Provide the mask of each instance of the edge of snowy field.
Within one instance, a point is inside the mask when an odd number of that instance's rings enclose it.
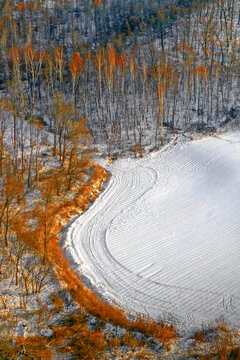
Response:
[[[84,285],[97,292],[100,297],[102,296],[106,301],[111,301],[111,299],[106,298],[103,293],[99,293],[98,288],[94,283],[94,279],[89,276],[86,278],[82,272],[84,265],[80,258],[76,253],[73,245],[73,241],[71,235],[72,230],[80,217],[93,206],[99,202],[105,191],[108,187],[111,181],[111,177],[112,175],[109,169],[107,160],[100,157],[95,157],[95,161],[104,168],[109,174],[109,180],[105,186],[103,185],[100,191],[96,200],[88,205],[87,209],[80,214],[74,217],[66,224],[65,224],[59,237],[59,243],[73,270],[76,271],[83,281]],[[181,144],[185,144],[191,140],[191,136],[182,135],[181,138],[178,134],[170,140],[168,144],[164,145],[161,149],[152,151],[150,151],[142,158],[146,160],[156,154],[164,153],[172,149],[177,145]],[[120,159],[127,161],[132,161],[133,159],[128,157],[120,158],[115,161],[117,161]],[[195,136],[199,137],[199,133]],[[193,139],[198,141],[198,139]]]
[[[86,287],[93,291],[97,293],[99,297],[110,303],[114,301],[106,295],[108,293],[103,292],[100,285],[96,283],[95,279],[89,272],[86,276],[83,271],[85,266],[80,256],[76,253],[71,235],[72,231],[83,214],[87,212],[92,206],[96,206],[101,199],[108,187],[111,181],[111,174],[107,160],[100,157],[94,159],[97,163],[105,168],[109,174],[110,180],[102,188],[99,192],[97,199],[93,202],[88,205],[87,209],[80,214],[72,218],[63,228],[61,233],[59,237],[59,242],[62,249],[69,262],[70,265],[73,270],[76,271]],[[184,146],[191,142],[198,141],[202,138],[202,134],[178,134],[172,138],[169,142],[161,148],[157,150],[152,151],[148,151],[143,158],[138,161],[146,161],[151,158],[157,155],[165,154],[173,149],[177,146]],[[137,159],[121,157],[117,161],[137,161]],[[125,309],[129,314],[135,315],[137,314],[133,312]],[[171,322],[166,319],[166,322],[172,323]],[[121,304],[116,304],[121,307]]]
[[[88,205],[87,209],[80,214],[74,217],[66,224],[64,226],[60,235],[60,244],[62,248],[70,263],[74,270],[81,270],[82,266],[79,263],[79,259],[76,255],[74,251],[70,251],[73,249],[71,245],[72,245],[72,239],[70,235],[71,231],[79,217],[81,217],[91,207],[95,204],[100,201],[103,194],[111,180],[111,173],[108,167],[107,159],[98,158],[93,159],[100,165],[108,172],[110,176],[110,180],[108,181],[107,186],[103,186],[99,193],[99,194],[96,200]],[[144,159],[148,159],[148,158],[153,156],[157,153],[164,153],[168,151],[177,145],[186,143],[186,142],[190,141],[190,137],[183,135],[180,139],[179,136],[174,137],[171,141],[160,149],[152,152],[148,152]],[[128,158],[123,158],[124,160],[128,160],[132,161],[134,159]],[[200,139],[196,139],[197,142]]]
[[[101,288],[101,284],[96,283],[95,278],[91,276],[91,273],[84,274],[84,264],[81,258],[81,252],[77,253],[74,247],[73,240],[71,236],[72,231],[76,225],[76,223],[81,216],[91,207],[96,205],[101,199],[108,187],[111,182],[111,177],[110,180],[107,184],[107,186],[103,186],[95,202],[90,203],[86,210],[81,214],[76,216],[67,223],[64,227],[61,234],[60,239],[60,244],[70,264],[71,268],[77,272],[79,276],[82,280],[85,286],[96,292],[100,297],[109,302],[112,303],[113,300],[110,299]],[[150,152],[140,161],[147,161],[148,159],[152,159],[156,155],[160,156],[174,149],[177,144],[180,148],[189,144],[188,143],[198,142],[201,138],[203,141],[208,138],[207,136],[203,138],[200,133],[195,136],[191,134],[182,134],[182,135],[174,137],[171,141],[159,150],[158,151]],[[106,161],[101,158],[95,160],[109,172],[110,167]],[[232,137],[227,133],[222,136],[226,139],[222,140],[232,141]],[[133,160],[134,159],[125,158],[117,161],[138,161],[137,159]],[[221,139],[222,135],[217,133],[212,136]],[[125,310],[129,313],[135,314],[133,311]],[[214,324],[209,324],[210,327]],[[166,322],[172,322],[166,320]]]

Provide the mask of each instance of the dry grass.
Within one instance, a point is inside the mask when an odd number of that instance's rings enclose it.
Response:
[[[103,182],[107,179],[108,175],[104,169],[98,165],[94,165],[94,170],[91,177],[85,185],[80,188],[73,202],[65,202],[61,209],[58,211],[58,215],[54,221],[53,228],[55,235],[52,235],[48,243],[47,260],[52,263],[59,279],[67,289],[76,303],[89,314],[98,318],[105,322],[109,322],[120,327],[142,332],[149,336],[154,337],[166,345],[171,339],[177,339],[177,336],[173,328],[162,324],[160,325],[153,321],[137,318],[134,322],[129,321],[124,311],[100,299],[96,294],[85,287],[84,286],[78,276],[71,268],[62,250],[59,246],[58,236],[57,234],[61,232],[63,224],[69,221],[74,215],[78,214],[86,209],[90,201],[95,200],[97,197]],[[51,343],[51,348],[55,346],[65,352],[71,352],[76,356],[80,356],[89,359],[97,359],[98,354],[104,350],[106,345],[101,332],[92,332],[88,330],[86,326],[82,324],[78,324],[70,327],[54,328],[54,338]],[[26,339],[18,338],[18,347],[21,346],[30,354],[38,351],[40,356],[47,356],[50,360],[50,353],[48,340],[40,337],[33,337]],[[53,293],[51,297],[55,307],[55,312],[63,311],[63,300]],[[129,346],[133,347],[137,346],[136,339],[128,339]],[[36,244],[35,250],[41,255],[41,247]],[[61,197],[59,197],[59,204],[61,201]],[[28,238],[26,235],[26,242]]]

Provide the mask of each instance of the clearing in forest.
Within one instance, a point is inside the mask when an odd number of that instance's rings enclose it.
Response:
[[[156,319],[166,320],[188,329],[216,319],[223,318],[238,328],[240,321],[240,219],[240,133],[232,133],[227,135],[205,138],[201,141],[181,142],[174,146],[170,146],[143,159],[120,159],[111,164],[106,165],[112,176],[107,188],[88,211],[71,225],[65,245],[79,267],[79,271],[88,278],[105,298],[118,304],[129,311],[145,314]]]

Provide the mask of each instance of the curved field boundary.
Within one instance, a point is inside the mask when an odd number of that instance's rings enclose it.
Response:
[[[153,318],[172,322],[184,328],[191,328],[221,317],[235,326],[240,326],[240,282],[239,278],[240,262],[240,151],[240,134],[234,134],[217,138],[210,138],[178,145],[167,150],[153,154],[142,160],[119,160],[107,166],[112,175],[109,185],[89,210],[72,224],[68,232],[65,248],[72,255],[80,273],[87,277],[105,298],[116,303],[130,312],[142,313]]]

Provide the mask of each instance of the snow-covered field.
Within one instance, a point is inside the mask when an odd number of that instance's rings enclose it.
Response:
[[[81,274],[87,277],[101,294],[110,301],[114,301],[128,311],[145,314],[156,319],[167,320],[183,329],[191,329],[219,318],[227,320],[231,325],[239,327],[240,319],[240,133],[236,132],[214,137],[209,137],[196,141],[182,141],[167,146],[161,151],[154,153],[143,159],[121,159],[105,166],[112,174],[109,185],[90,209],[70,225],[65,244],[66,252],[73,258]]]

